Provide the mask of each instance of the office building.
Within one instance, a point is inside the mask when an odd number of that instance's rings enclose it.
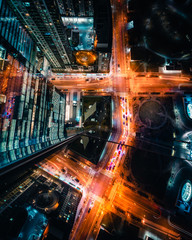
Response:
[[[59,0],[55,1],[51,0],[26,1],[16,0],[9,0],[7,1],[19,20],[25,27],[25,28],[38,47],[49,62],[53,72],[109,72],[109,67],[111,48],[111,40],[112,28],[110,7],[110,1],[103,1],[82,0],[84,1],[76,0],[75,1],[69,0],[65,1]],[[104,40],[101,36],[103,32],[107,32],[105,39]],[[102,12],[98,9],[104,9]]]

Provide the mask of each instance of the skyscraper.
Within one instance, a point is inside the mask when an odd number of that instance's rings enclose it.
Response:
[[[110,1],[82,0],[68,1],[56,0],[31,0],[27,1],[15,0],[1,0],[0,3],[0,71],[0,109],[1,113],[0,132],[0,145],[1,167],[5,166],[20,159],[24,158],[51,145],[55,144],[64,139],[65,123],[65,95],[61,94],[48,80],[52,72],[60,73],[61,72],[100,72],[105,73],[109,71],[109,66],[111,54],[111,37],[112,31]]]
[[[0,157],[0,168],[8,165],[26,157],[51,145],[55,144],[64,139],[65,104],[65,95],[59,93],[55,87],[49,82],[46,77],[49,65],[43,54],[39,49],[26,30],[15,16],[13,10],[7,5],[6,1],[0,1],[0,14],[1,18],[0,27],[0,52],[1,56],[0,60],[1,64],[0,77]]]
[[[51,0],[39,0],[33,1],[9,0],[8,2],[11,7],[28,32],[51,65],[53,72],[103,72],[109,72],[110,52],[111,54],[111,38],[112,28],[110,11],[108,7],[111,1],[106,1],[78,0],[73,1],[69,0],[65,1],[59,0],[55,1]],[[107,33],[105,39],[106,40],[101,39],[101,32],[105,32]],[[102,64],[101,60],[105,66],[104,68],[97,66]],[[105,9],[99,14],[98,9]]]

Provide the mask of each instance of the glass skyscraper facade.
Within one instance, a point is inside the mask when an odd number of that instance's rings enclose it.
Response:
[[[10,8],[7,5],[5,0],[0,0],[0,33],[1,37],[3,37],[6,42],[12,46],[25,58],[29,61],[31,61],[31,55],[34,43],[33,42],[26,31],[21,25]]]
[[[13,11],[7,5],[5,0],[0,0],[0,168],[4,167],[44,149],[63,140],[64,138],[65,116],[65,95],[61,94],[37,69],[38,64],[37,47],[27,32],[14,15]]]

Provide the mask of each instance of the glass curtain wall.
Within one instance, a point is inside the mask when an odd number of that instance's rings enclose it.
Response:
[[[65,95],[61,94],[52,84],[48,83],[47,79],[41,74],[36,72],[37,59],[36,52],[36,45],[14,15],[12,11],[7,5],[5,0],[0,0],[0,168],[4,167],[10,164],[29,156],[38,151],[64,140],[65,114]]]

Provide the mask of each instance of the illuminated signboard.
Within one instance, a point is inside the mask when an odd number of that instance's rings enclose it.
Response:
[[[190,181],[186,181],[183,186],[181,192],[181,197],[184,202],[189,202],[189,201],[191,198],[192,190],[192,186]]]
[[[192,119],[192,103],[188,103],[187,106],[187,112],[188,116]]]

